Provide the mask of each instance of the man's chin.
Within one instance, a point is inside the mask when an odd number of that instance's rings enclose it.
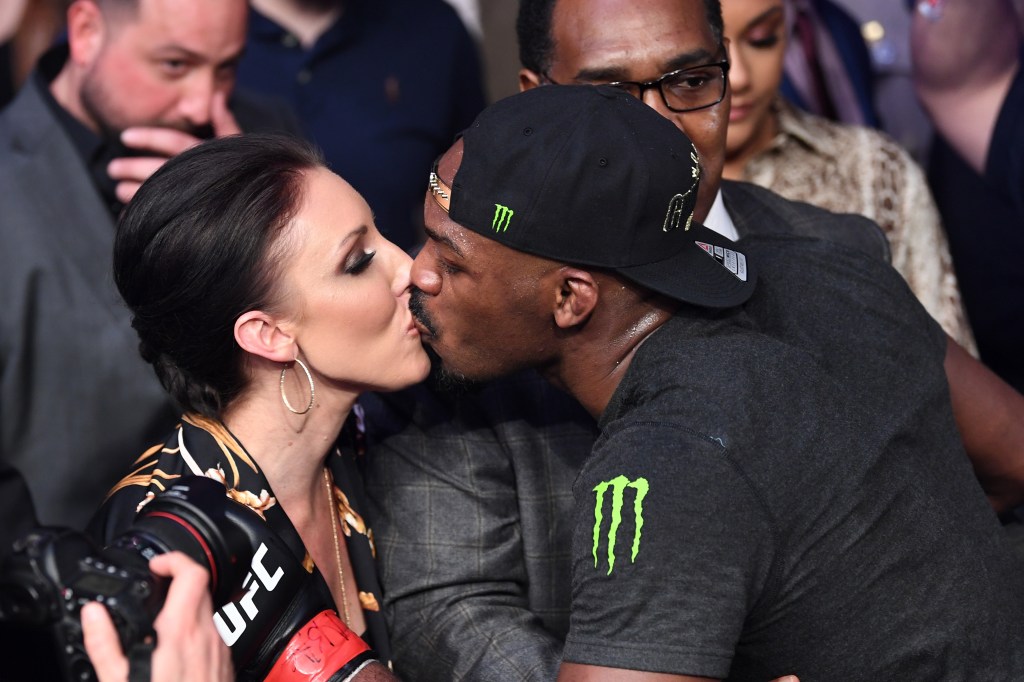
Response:
[[[445,365],[444,359],[428,344],[424,346],[431,361],[431,369],[426,381],[431,388],[450,395],[460,395],[474,391],[480,387],[481,383],[470,379],[460,372]]]

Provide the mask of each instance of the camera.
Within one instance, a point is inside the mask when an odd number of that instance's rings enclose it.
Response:
[[[223,484],[213,479],[195,476],[182,478],[144,506],[130,528],[101,550],[85,535],[72,529],[37,528],[18,540],[0,572],[0,650],[3,654],[2,680],[96,680],[83,644],[79,609],[90,600],[103,603],[111,615],[124,651],[132,663],[132,678],[148,679],[149,661],[155,642],[153,623],[165,600],[169,579],[150,573],[148,559],[169,551],[182,551],[210,571],[210,588],[215,607],[228,602],[236,594],[253,556],[253,541],[263,523],[254,511],[228,498]]]

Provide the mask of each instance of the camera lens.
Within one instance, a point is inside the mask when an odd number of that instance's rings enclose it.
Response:
[[[211,581],[210,588],[214,604],[224,604],[240,586],[250,560],[252,551],[251,540],[233,519],[239,514],[255,514],[228,498],[223,483],[203,477],[186,477],[145,506],[128,532],[116,539],[103,553],[108,556],[127,550],[148,562],[153,556],[170,551],[181,551],[208,569]]]

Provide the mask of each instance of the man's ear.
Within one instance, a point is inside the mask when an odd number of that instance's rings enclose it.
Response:
[[[68,9],[67,16],[67,29],[70,58],[72,62],[81,67],[86,67],[93,63],[102,49],[108,27],[102,12],[96,3],[92,0],[75,0]]]
[[[236,321],[234,327],[234,337],[241,348],[251,354],[271,361],[284,363],[293,361],[296,357],[297,349],[295,338],[276,321],[273,317],[262,311],[249,311],[240,316]]]
[[[531,70],[523,68],[519,72],[519,86],[520,92],[532,89],[541,85],[541,76]]]
[[[567,266],[563,266],[559,271],[560,279],[554,314],[555,323],[559,328],[568,329],[583,324],[590,316],[596,307],[599,297],[599,287],[591,272]]]

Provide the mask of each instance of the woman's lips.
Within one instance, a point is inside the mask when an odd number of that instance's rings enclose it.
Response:
[[[729,121],[733,122],[741,120],[747,117],[751,110],[751,105],[733,103],[730,110]]]
[[[425,339],[429,339],[431,335],[428,329],[423,325],[413,316],[412,321],[410,328],[410,332],[414,331],[421,337]]]

